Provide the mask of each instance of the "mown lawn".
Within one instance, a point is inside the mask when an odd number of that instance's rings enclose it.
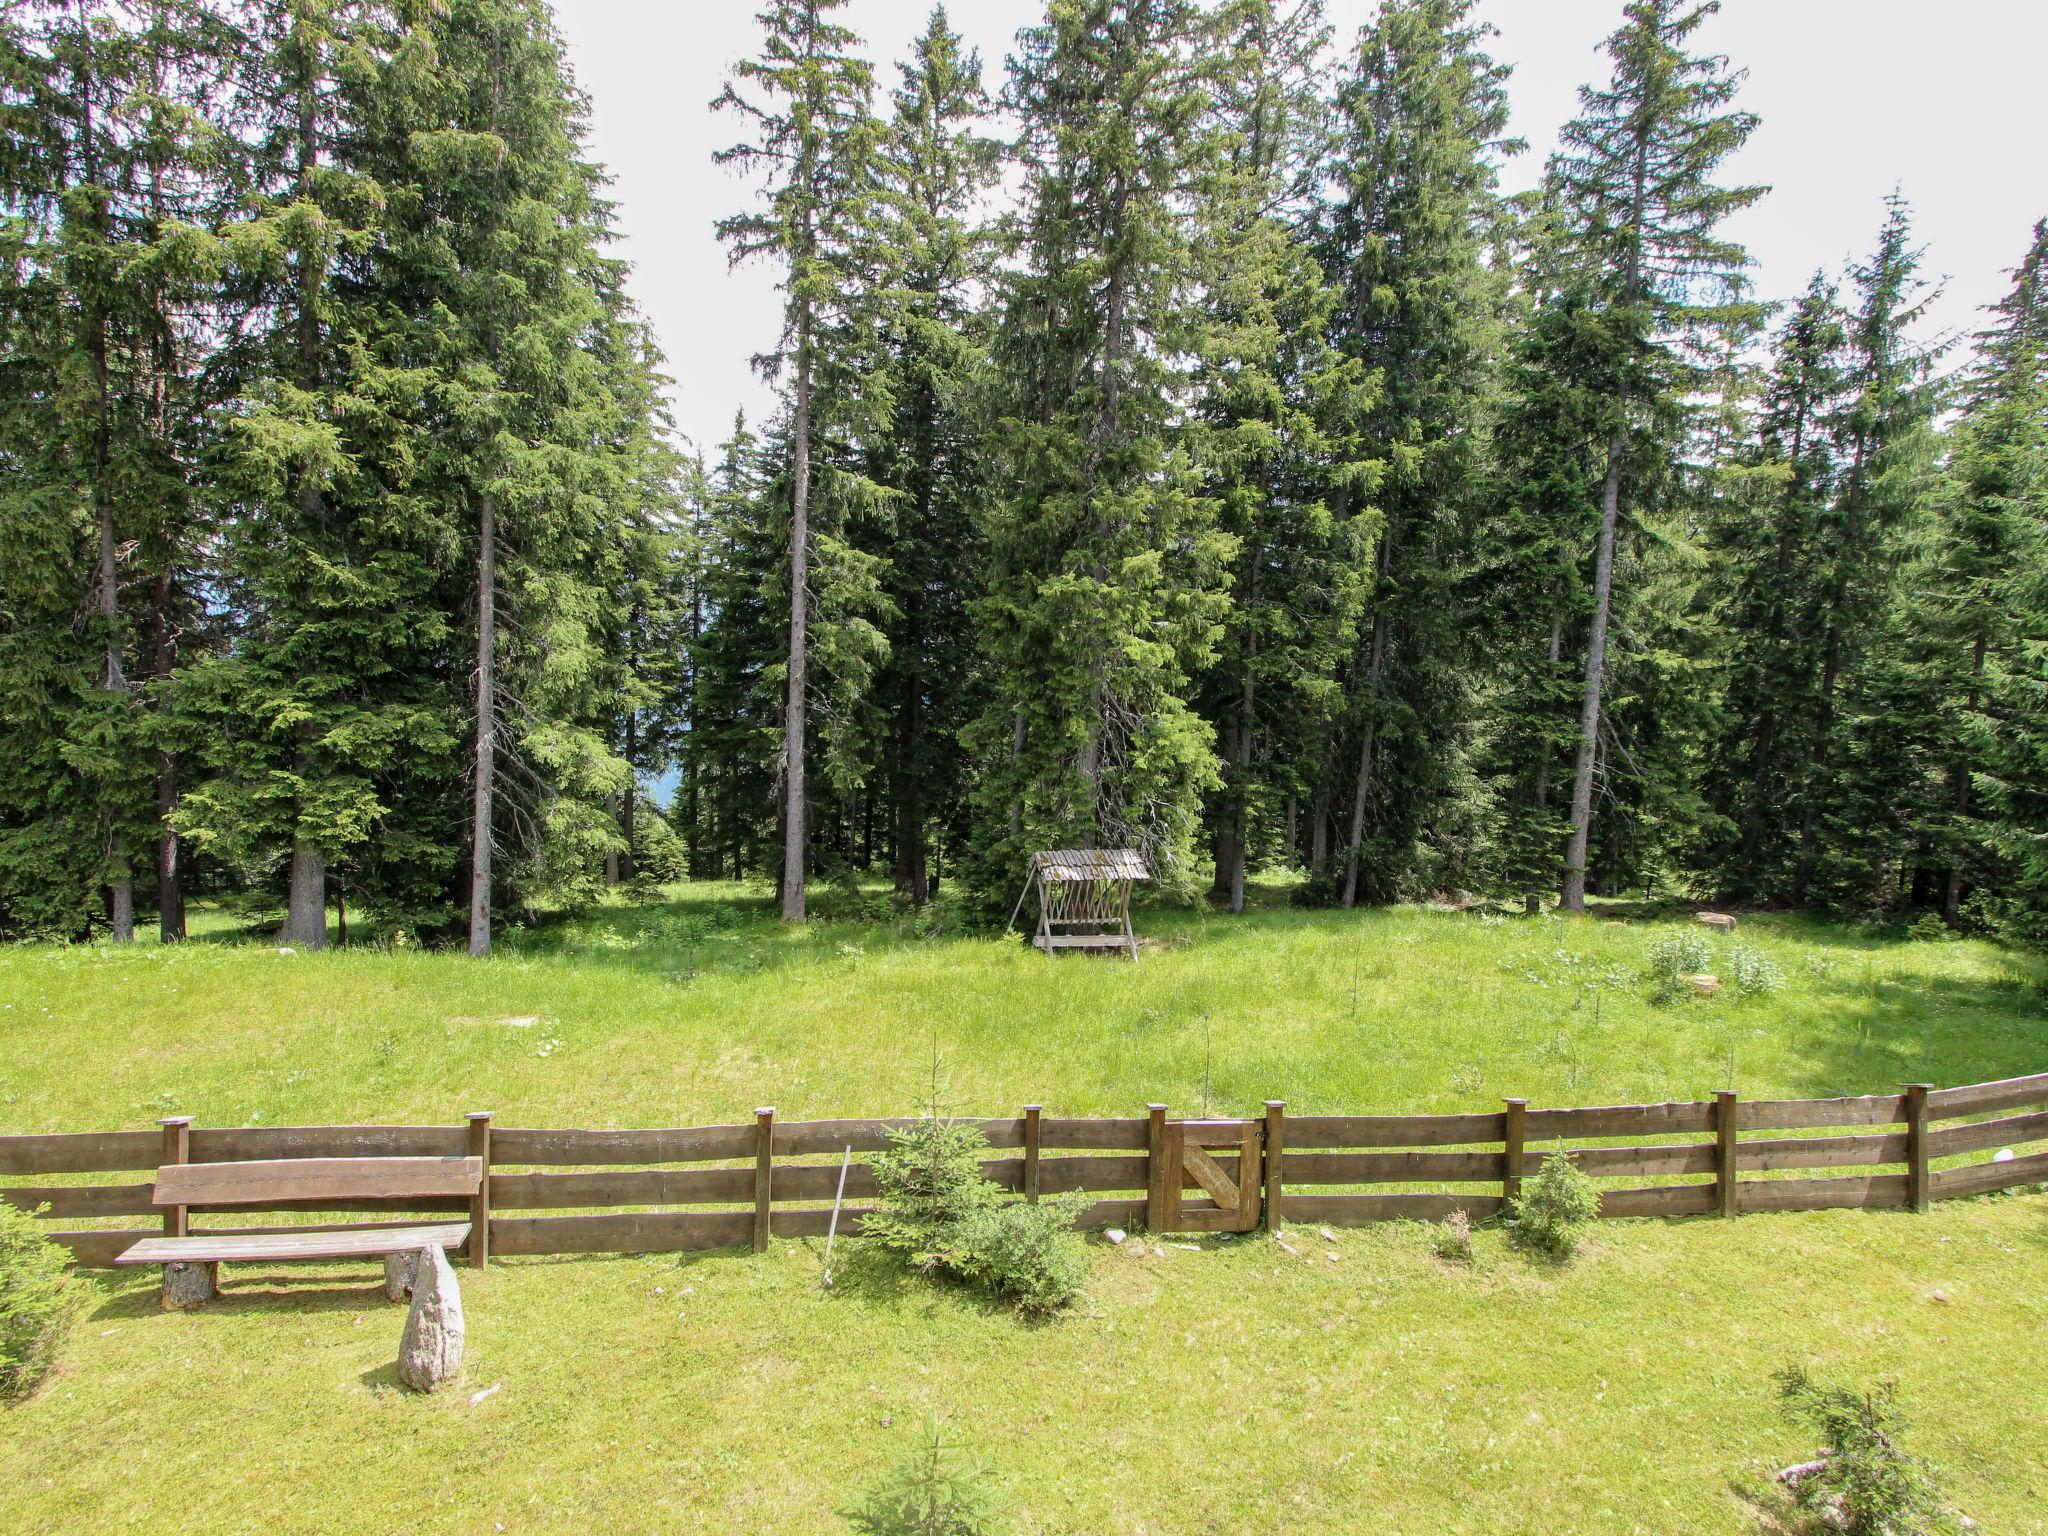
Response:
[[[472,1342],[464,1391],[423,1402],[392,1385],[400,1311],[379,1301],[368,1266],[230,1272],[230,1296],[196,1316],[159,1314],[152,1277],[98,1276],[62,1371],[34,1400],[0,1414],[0,1532],[205,1528],[217,1531],[830,1531],[853,1492],[936,1410],[1007,1478],[1020,1532],[1741,1533],[1757,1529],[1745,1490],[1813,1447],[1777,1413],[1769,1373],[1794,1360],[1865,1381],[1896,1377],[1915,1437],[1986,1532],[2048,1531],[2048,1443],[2040,1434],[2048,1199],[2019,1196],[1944,1203],[1929,1213],[1841,1212],[1604,1225],[1573,1267],[1538,1266],[1484,1231],[1472,1269],[1444,1265],[1416,1226],[1180,1244],[1097,1246],[1090,1301],[1077,1316],[1034,1327],[842,1249],[839,1286],[821,1290],[819,1244],[780,1241],[766,1260],[737,1254],[507,1261],[461,1276]],[[400,950],[286,956],[228,933],[178,949],[0,951],[0,1132],[133,1127],[176,1109],[208,1123],[443,1122],[489,1107],[503,1124],[705,1124],[774,1102],[786,1119],[902,1112],[929,1094],[936,1052],[945,1104],[964,1113],[1136,1114],[1152,1098],[1192,1111],[1249,1112],[1270,1095],[1301,1112],[1479,1109],[1512,1092],[1546,1105],[1692,1097],[1726,1085],[1765,1096],[1881,1091],[1909,1079],[1956,1084],[2048,1068],[2041,964],[1982,944],[1908,943],[1790,920],[1745,918],[1738,938],[1780,973],[1771,993],[1658,1006],[1642,979],[1650,944],[1689,928],[1647,921],[1500,921],[1449,912],[1144,914],[1144,962],[1047,961],[1013,943],[830,921],[785,934],[755,892],[696,886],[663,908],[612,908],[523,935],[489,963]]]

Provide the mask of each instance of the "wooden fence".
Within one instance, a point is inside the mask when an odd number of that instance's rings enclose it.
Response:
[[[1820,1100],[1746,1100],[1729,1091],[1707,1101],[1547,1110],[1509,1099],[1498,1112],[1444,1115],[1292,1116],[1275,1100],[1257,1118],[1265,1219],[1344,1226],[1394,1219],[1437,1220],[1458,1209],[1479,1220],[1496,1214],[1546,1158],[1568,1150],[1602,1186],[1601,1215],[1633,1217],[1871,1207],[1924,1208],[1934,1200],[2048,1181],[2048,1149],[1987,1161],[1986,1154],[2048,1139],[2048,1073],[1964,1087]],[[765,1108],[748,1124],[657,1130],[498,1128],[481,1112],[460,1125],[207,1129],[179,1116],[151,1130],[0,1136],[0,1198],[41,1213],[81,1264],[104,1265],[135,1240],[165,1230],[251,1230],[194,1223],[220,1209],[154,1207],[152,1181],[106,1182],[103,1175],[154,1171],[165,1163],[308,1157],[482,1155],[488,1174],[479,1198],[297,1202],[283,1209],[373,1217],[339,1225],[372,1227],[431,1212],[469,1212],[482,1231],[469,1256],[715,1249],[825,1233],[844,1152],[876,1153],[905,1119],[783,1122]],[[987,1177],[1028,1199],[1074,1191],[1103,1195],[1079,1215],[1083,1228],[1144,1225],[1164,1209],[1166,1105],[1152,1105],[1143,1118],[1063,1120],[1030,1105],[1016,1118],[970,1120],[988,1139]],[[877,1189],[872,1170],[856,1161],[848,1174],[842,1228],[854,1231]],[[1188,1213],[1218,1208],[1198,1198],[1175,1204]],[[149,1227],[106,1222],[148,1216]]]

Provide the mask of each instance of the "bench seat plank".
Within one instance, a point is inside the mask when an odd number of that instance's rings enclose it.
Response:
[[[153,1237],[140,1240],[114,1258],[116,1265],[161,1265],[180,1261],[190,1263],[284,1261],[336,1258],[379,1257],[435,1245],[445,1250],[462,1246],[471,1234],[469,1222],[415,1227],[343,1230],[308,1229],[302,1232],[218,1233],[180,1238]]]
[[[319,1158],[171,1164],[159,1167],[152,1201],[156,1206],[229,1205],[274,1206],[281,1202],[381,1198],[473,1196],[483,1180],[480,1157],[424,1157]]]

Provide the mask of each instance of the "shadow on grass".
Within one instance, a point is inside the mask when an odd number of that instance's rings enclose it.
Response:
[[[1927,1081],[1949,1088],[2048,1071],[2048,1028],[2032,982],[2018,975],[1977,978],[1893,974],[1882,978],[1833,977],[1811,983],[1811,995],[1820,1006],[1818,1022],[1804,1028],[1789,1041],[1808,1062],[1793,1082],[1796,1094],[1818,1096],[1891,1092],[1908,1082]]]

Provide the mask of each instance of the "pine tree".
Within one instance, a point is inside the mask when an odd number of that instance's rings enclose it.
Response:
[[[1811,748],[1796,780],[1798,844],[1788,893],[1795,906],[1818,894],[1830,904],[1881,905],[1889,901],[1910,808],[1894,798],[1904,792],[1912,731],[1894,707],[1908,707],[1902,693],[1899,567],[1934,492],[1932,427],[1940,398],[1932,378],[1935,355],[1911,339],[1926,302],[1905,204],[1894,196],[1871,257],[1851,272],[1858,300],[1847,320],[1843,399],[1831,427],[1839,483],[1821,524],[1819,581],[1804,623],[1820,642],[1812,705]]]
[[[1695,372],[1688,351],[1711,329],[1753,321],[1756,307],[1741,301],[1735,280],[1748,260],[1740,248],[1715,233],[1723,219],[1762,196],[1762,187],[1722,188],[1712,179],[1721,162],[1741,147],[1756,124],[1752,114],[1728,110],[1742,78],[1722,58],[1687,54],[1689,37],[1718,7],[1710,0],[1630,0],[1623,24],[1607,42],[1614,73],[1605,89],[1584,88],[1580,116],[1566,127],[1549,172],[1563,211],[1573,257],[1593,279],[1590,308],[1605,337],[1596,364],[1607,403],[1605,461],[1594,555],[1582,706],[1561,898],[1567,910],[1583,911],[1615,570],[1615,552],[1625,483],[1655,421],[1680,411]]]
[[[1752,441],[1735,454],[1735,487],[1714,527],[1718,623],[1727,636],[1722,694],[1728,727],[1716,741],[1707,793],[1728,831],[1709,842],[1706,858],[1722,892],[1738,902],[1787,896],[1794,850],[1784,790],[1814,748],[1809,734],[1817,715],[1818,638],[1806,623],[1819,564],[1826,557],[1822,532],[1838,478],[1829,429],[1840,404],[1845,323],[1834,283],[1817,273],[1778,331]]]
[[[1923,599],[1930,653],[1928,685],[1942,733],[1934,747],[1945,783],[1937,818],[1938,849],[1947,864],[1941,898],[1944,921],[1958,926],[1967,888],[1980,885],[1989,915],[2037,943],[2048,931],[2048,732],[2041,723],[2048,717],[2048,498],[2048,219],[2036,224],[2031,245],[1979,343],[1949,461],[1950,486],[1911,587]]]
[[[205,852],[265,882],[277,856],[288,857],[283,940],[307,949],[327,944],[329,891],[345,868],[396,923],[433,926],[444,918],[444,880],[454,852],[430,811],[453,774],[451,730],[437,671],[449,625],[435,590],[449,526],[419,481],[421,375],[394,358],[377,254],[387,208],[378,181],[408,128],[383,116],[399,34],[396,16],[374,7],[322,0],[288,8],[252,7],[238,87],[256,111],[255,211],[223,230],[234,298],[247,317],[218,365],[229,399],[208,457],[224,520],[221,582],[233,630],[221,651],[184,668],[179,693],[205,733],[205,770],[181,800],[174,824]]]
[[[718,162],[765,173],[765,208],[731,216],[718,224],[734,262],[769,257],[785,267],[784,330],[777,349],[759,361],[772,373],[787,364],[792,373],[788,656],[782,754],[783,802],[782,916],[785,921],[804,920],[807,828],[806,761],[812,537],[811,508],[813,398],[820,332],[838,317],[845,251],[868,195],[867,168],[873,132],[868,106],[872,71],[852,51],[859,39],[831,18],[844,0],[776,0],[758,16],[765,37],[761,56],[742,62],[713,106],[740,113],[751,126],[752,138],[719,153]],[[762,93],[765,105],[742,94],[742,84]]]
[[[77,933],[90,920],[78,881],[103,881],[109,931],[118,942],[133,937],[141,845],[157,843],[160,932],[170,940],[184,932],[175,840],[161,819],[177,799],[170,671],[178,636],[196,615],[188,576],[197,541],[192,479],[203,403],[199,381],[214,332],[198,316],[215,251],[203,227],[232,193],[226,174],[235,151],[208,135],[203,114],[218,110],[232,37],[207,9],[181,3],[78,8],[40,0],[14,9],[6,28],[16,145],[0,174],[10,211],[8,452],[14,496],[9,521],[43,568],[21,572],[10,639],[19,661],[5,675],[21,691],[6,715],[38,723],[20,746],[18,784],[0,793],[0,824],[15,823],[7,844],[34,867],[31,927]],[[90,662],[71,636],[65,584],[90,597]]]
[[[1200,188],[1207,299],[1196,374],[1207,479],[1222,529],[1234,539],[1230,611],[1202,692],[1221,747],[1223,781],[1211,804],[1215,894],[1242,912],[1257,833],[1314,771],[1306,758],[1334,715],[1336,670],[1354,632],[1373,515],[1336,516],[1375,467],[1358,462],[1356,422],[1366,390],[1363,368],[1339,356],[1327,336],[1336,299],[1305,238],[1324,146],[1326,110],[1317,93],[1327,32],[1320,4],[1246,0],[1221,11],[1209,69],[1215,81],[1212,119],[1221,150]]]
[[[1504,214],[1494,186],[1506,120],[1505,71],[1483,51],[1489,29],[1475,22],[1464,0],[1398,0],[1361,34],[1351,70],[1339,91],[1338,200],[1327,215],[1323,258],[1343,297],[1335,329],[1338,346],[1379,381],[1356,429],[1381,467],[1372,498],[1382,520],[1372,548],[1374,587],[1359,654],[1345,676],[1348,752],[1338,802],[1347,812],[1340,900],[1389,899],[1422,862],[1418,845],[1458,813],[1483,635],[1465,608],[1477,513],[1489,471],[1485,445],[1502,299],[1501,277],[1486,260]],[[1454,866],[1432,883],[1461,884]],[[1354,480],[1348,500],[1363,505]]]
[[[978,598],[982,558],[976,510],[985,488],[981,451],[989,389],[987,317],[976,305],[992,274],[993,245],[977,205],[1000,173],[1000,145],[982,131],[989,108],[978,56],[966,49],[939,6],[901,68],[889,129],[877,158],[878,190],[870,244],[881,281],[872,302],[886,350],[877,393],[889,403],[889,414],[868,437],[866,478],[891,493],[874,550],[885,561],[889,660],[876,685],[888,715],[885,772],[897,897],[921,905],[930,893],[929,821],[960,800],[965,788],[960,733],[967,724],[968,684],[974,652],[968,606]]]
[[[1189,358],[1199,344],[1195,287],[1202,267],[1185,188],[1213,146],[1204,126],[1203,19],[1186,0],[1086,0],[1060,5],[1021,35],[1007,102],[1023,124],[1017,154],[1025,170],[1022,265],[1007,289],[999,366],[1014,392],[1002,425],[1008,494],[990,515],[990,594],[979,610],[993,694],[975,729],[981,807],[977,880],[985,897],[1011,882],[1029,847],[1115,844],[1142,849],[1162,879],[1185,879],[1202,795],[1218,781],[1212,730],[1188,704],[1195,673],[1208,663],[1224,607],[1225,562],[1232,550],[1201,484],[1195,443],[1183,419]]]

